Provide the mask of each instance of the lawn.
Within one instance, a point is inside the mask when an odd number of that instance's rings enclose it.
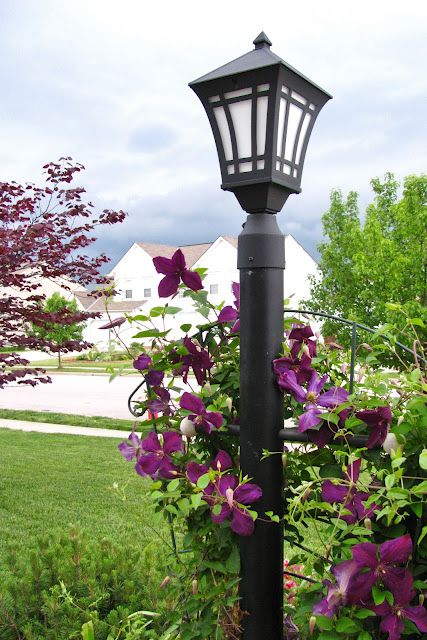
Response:
[[[122,430],[125,432],[130,432],[135,424],[135,420],[129,420],[112,418],[100,416],[85,416],[73,414],[58,413],[54,412],[11,409],[0,409],[0,419],[19,420],[34,422],[47,423],[63,425],[79,426],[95,428]]]
[[[78,524],[95,539],[107,538],[136,540],[143,545],[158,537],[153,527],[153,514],[145,493],[149,482],[135,474],[131,464],[126,462],[117,450],[118,439],[29,433],[0,429],[0,446],[2,453],[0,491],[0,562],[6,543],[14,541],[24,549],[30,547],[38,536],[59,529],[67,529],[70,524]],[[126,500],[113,486],[115,482],[125,491]],[[160,534],[168,536],[167,530],[163,529]]]

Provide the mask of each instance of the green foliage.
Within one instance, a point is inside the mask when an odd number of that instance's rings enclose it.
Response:
[[[81,341],[83,337],[84,323],[80,322],[70,322],[66,321],[67,315],[77,314],[79,310],[75,298],[68,300],[62,296],[58,292],[54,292],[51,297],[46,300],[43,306],[43,312],[51,314],[60,313],[65,314],[62,322],[45,322],[39,325],[33,323],[31,333],[41,339],[57,347],[58,361],[58,368],[61,368],[61,351],[66,345],[72,341]]]
[[[318,247],[320,255],[320,280],[312,278],[309,308],[351,319],[371,327],[390,323],[405,333],[407,343],[411,345],[415,337],[411,318],[419,317],[420,339],[426,341],[427,307],[427,175],[411,176],[404,179],[402,199],[398,198],[399,183],[388,172],[382,182],[377,177],[370,182],[375,196],[374,202],[367,207],[365,221],[361,223],[357,194],[351,191],[346,200],[338,189],[332,192],[330,209],[323,215],[323,232],[325,239]],[[324,335],[336,335],[342,343],[348,344],[348,332],[336,323],[326,322]]]
[[[13,640],[22,638],[26,640],[68,638],[80,638],[80,629],[84,640],[112,640],[116,638],[154,638],[153,624],[156,614],[152,614],[152,609],[161,609],[169,605],[158,588],[164,574],[159,561],[157,544],[153,542],[144,548],[139,545],[104,539],[99,542],[88,541],[80,529],[73,527],[68,532],[40,538],[35,546],[23,554],[13,543],[9,547],[5,563],[6,571],[0,572],[0,640]],[[129,637],[126,633],[133,625],[135,633]],[[140,627],[140,634],[135,631],[136,621]],[[146,633],[142,634],[144,625]]]

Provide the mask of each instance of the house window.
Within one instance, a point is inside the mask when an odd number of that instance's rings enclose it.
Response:
[[[209,287],[209,293],[212,294],[218,294],[218,284],[211,284]]]
[[[128,289],[126,290],[125,291],[125,298],[127,299],[131,299],[132,297],[132,290]]]
[[[151,288],[144,288],[144,296],[142,297],[147,298],[151,297]]]

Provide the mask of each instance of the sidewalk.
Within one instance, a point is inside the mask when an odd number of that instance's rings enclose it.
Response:
[[[12,430],[18,430],[28,432],[38,432],[56,434],[64,434],[90,436],[101,437],[120,438],[124,440],[128,437],[127,431],[97,428],[84,427],[46,423],[42,423],[18,420],[4,419],[0,419],[0,428],[4,428]]]

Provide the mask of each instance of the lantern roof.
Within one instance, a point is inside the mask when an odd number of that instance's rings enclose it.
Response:
[[[272,43],[263,31],[253,41],[255,48],[249,52],[231,61],[195,80],[189,83],[189,87],[227,76],[234,75],[258,69],[275,65],[281,65],[324,93],[330,98],[332,97],[329,93],[314,83],[286,62],[272,51],[270,49]]]

